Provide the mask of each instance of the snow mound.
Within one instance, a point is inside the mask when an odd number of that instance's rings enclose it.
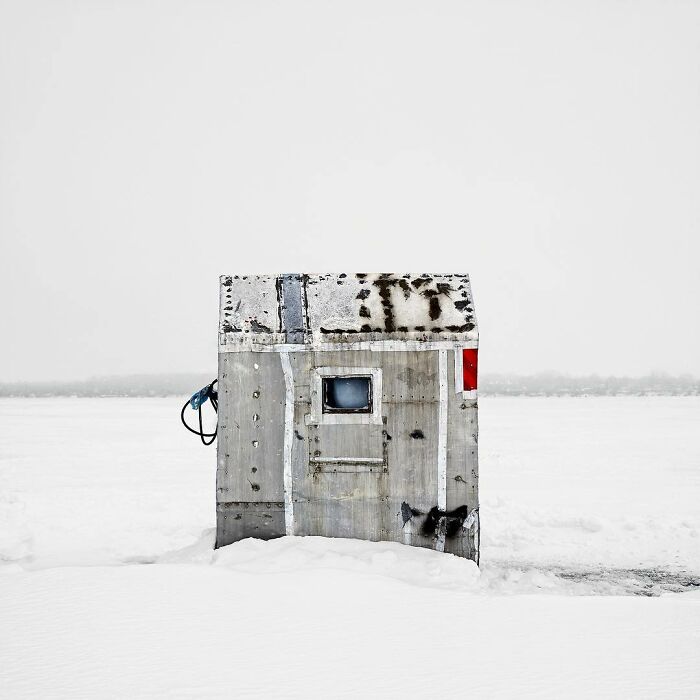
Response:
[[[209,529],[195,545],[165,555],[159,559],[159,563],[193,564],[209,564],[245,573],[262,575],[325,570],[351,572],[360,576],[383,577],[416,586],[454,590],[478,590],[481,572],[474,562],[448,554],[391,542],[371,542],[349,539],[314,537],[286,537],[270,540],[246,539],[213,551],[214,531]]]

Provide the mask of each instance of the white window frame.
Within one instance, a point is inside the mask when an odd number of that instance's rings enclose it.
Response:
[[[378,368],[354,367],[339,367],[327,366],[313,368],[311,372],[311,384],[310,388],[311,402],[311,414],[307,416],[307,424],[331,425],[336,424],[382,424],[382,370]],[[372,411],[368,413],[351,412],[347,413],[334,412],[328,413],[323,413],[323,389],[322,382],[323,378],[353,376],[370,377],[371,383]]]

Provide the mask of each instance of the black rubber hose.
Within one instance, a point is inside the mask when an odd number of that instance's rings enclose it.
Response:
[[[185,418],[185,411],[190,406],[191,400],[188,400],[183,406],[181,412],[181,420],[186,429],[199,436],[202,442],[206,446],[211,445],[216,438],[218,430],[218,424],[213,433],[208,433],[204,432],[202,418],[202,409],[203,403],[199,403],[198,414],[199,430],[195,429],[188,425]],[[215,380],[207,387],[207,395],[216,413],[218,414],[218,393],[214,389],[214,385],[218,382]]]

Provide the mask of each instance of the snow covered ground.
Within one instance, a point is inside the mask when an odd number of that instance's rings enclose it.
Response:
[[[0,697],[349,697],[403,698],[420,693],[476,694],[486,697],[700,697],[700,398],[486,398],[480,402],[482,565],[396,544],[299,538],[263,542],[248,540],[212,553],[215,453],[179,426],[179,399],[0,399]]]

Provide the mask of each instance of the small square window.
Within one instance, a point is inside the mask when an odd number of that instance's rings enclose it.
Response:
[[[371,376],[335,376],[322,378],[323,408],[323,413],[372,413],[372,385]]]
[[[377,425],[382,424],[382,369],[377,367],[320,366],[311,368],[310,387],[311,410],[304,418],[307,425],[349,425],[356,424]]]

